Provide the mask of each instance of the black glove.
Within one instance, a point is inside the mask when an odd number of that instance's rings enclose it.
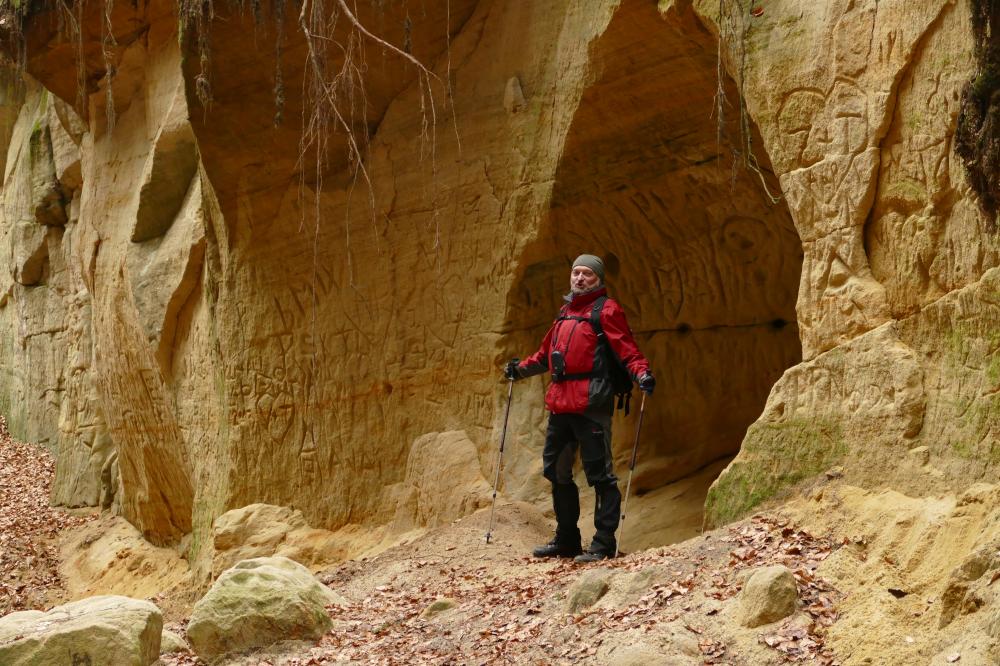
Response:
[[[510,360],[506,365],[504,369],[504,376],[509,380],[515,381],[522,378],[518,369],[518,364],[520,363],[520,359],[515,357]]]
[[[650,372],[646,372],[639,378],[638,383],[640,390],[649,395],[653,393],[655,386],[655,379]]]

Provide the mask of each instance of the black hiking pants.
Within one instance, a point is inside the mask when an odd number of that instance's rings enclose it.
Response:
[[[616,547],[616,532],[620,518],[621,495],[614,472],[610,444],[611,440],[610,421],[603,423],[580,414],[550,414],[543,454],[543,474],[552,484],[553,506],[557,519],[556,540],[560,543],[579,544],[581,537],[577,522],[580,514],[579,491],[573,479],[573,466],[578,448],[588,484],[595,489],[594,536],[589,550],[613,555]]]

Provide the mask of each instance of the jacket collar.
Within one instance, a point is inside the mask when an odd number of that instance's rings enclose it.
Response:
[[[563,297],[568,304],[570,308],[576,309],[590,304],[599,297],[606,295],[607,289],[603,286],[593,290],[582,294],[576,295],[571,292]]]

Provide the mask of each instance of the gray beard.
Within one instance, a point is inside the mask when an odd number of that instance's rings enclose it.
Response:
[[[572,287],[570,292],[564,296],[564,301],[569,302],[577,296],[586,294],[597,290],[604,287],[604,283],[599,283],[599,284],[589,289],[577,291]]]

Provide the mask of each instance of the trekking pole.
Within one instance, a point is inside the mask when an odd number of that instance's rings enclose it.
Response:
[[[506,435],[511,403],[514,380],[510,378],[509,383],[507,401],[502,431],[496,469],[493,491],[491,512],[488,530],[485,537],[486,543],[489,544],[493,527],[497,496],[498,486]]]
[[[621,537],[624,537],[624,528],[631,483],[634,470],[636,465],[639,437],[642,425],[644,412],[644,407],[647,393],[643,392],[638,421],[636,429],[634,444],[630,463],[628,480],[621,518]],[[620,537],[617,542],[614,557],[618,558],[620,544],[622,539]]]

